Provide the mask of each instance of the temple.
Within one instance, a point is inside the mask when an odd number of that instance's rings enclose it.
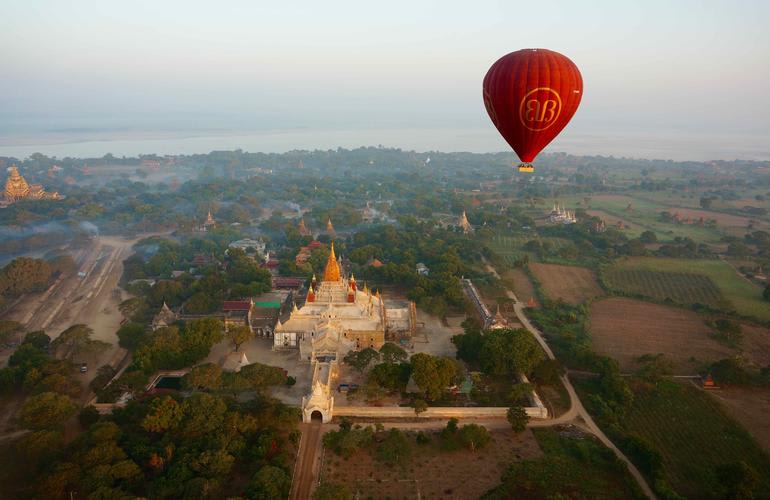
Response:
[[[308,229],[305,223],[304,218],[300,218],[299,226],[298,227],[298,231],[301,236],[312,236],[312,232]]]
[[[306,302],[301,308],[295,306],[288,319],[283,324],[279,321],[275,328],[274,349],[299,349],[300,358],[313,363],[312,393],[303,398],[303,414],[306,421],[310,420],[313,412],[319,412],[324,422],[331,419],[333,404],[331,387],[338,374],[338,361],[351,350],[368,348],[380,349],[387,339],[396,339],[411,336],[415,326],[415,313],[414,304],[410,302],[400,307],[387,307],[379,292],[373,293],[366,285],[360,289],[353,275],[345,276],[336,256],[332,243],[322,280],[319,284],[314,276],[309,287]]]
[[[549,220],[553,223],[560,223],[566,225],[577,223],[577,219],[574,213],[575,212],[571,212],[558,204],[554,204],[553,208],[549,216]]]
[[[17,166],[13,165],[9,169],[9,175],[5,184],[4,197],[4,201],[8,204],[23,200],[39,200],[43,199],[54,200],[62,199],[58,192],[46,192],[41,184],[29,184],[19,172]]]
[[[458,221],[458,227],[462,229],[462,231],[466,234],[473,232],[473,228],[469,222],[467,218],[465,210],[463,210],[463,212],[461,216]]]

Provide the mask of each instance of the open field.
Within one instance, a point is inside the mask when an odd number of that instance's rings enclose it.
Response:
[[[770,468],[770,458],[747,432],[729,417],[716,401],[703,391],[688,383],[665,382],[658,385],[657,389],[636,391],[632,407],[623,419],[623,425],[628,432],[637,434],[646,440],[661,453],[666,477],[677,492],[689,498],[710,498],[718,489],[715,472],[718,466],[743,460],[759,474],[760,482],[757,498],[767,498],[770,493],[770,476],[766,473]]]
[[[601,210],[586,210],[586,213],[591,216],[598,217],[602,219],[608,227],[617,227],[618,222],[622,222],[623,225],[628,227],[623,229],[621,230],[627,237],[632,238],[637,237],[646,230],[646,228],[623,218],[613,215]]]
[[[767,302],[761,298],[762,290],[741,276],[726,262],[719,260],[659,258],[649,257],[633,257],[621,260],[604,270],[605,275],[623,271],[638,270],[649,271],[660,274],[668,273],[706,276],[711,280],[722,295],[731,305],[738,314],[757,318],[763,321],[770,321],[770,309]],[[641,291],[629,290],[630,293],[638,293],[653,298],[663,300],[656,293],[656,289],[649,287]],[[623,287],[623,282],[617,285]],[[624,291],[622,287],[618,290]]]
[[[669,241],[678,236],[688,237],[699,242],[718,242],[727,231],[722,228],[712,229],[692,224],[677,224],[660,221],[659,213],[663,211],[676,212],[676,208],[654,200],[634,196],[610,194],[599,194],[590,197],[588,204],[583,201],[583,197],[569,197],[565,199],[569,206],[577,206],[584,209],[601,211],[654,232],[660,241]]]
[[[623,371],[631,371],[639,367],[634,359],[645,354],[664,354],[665,358],[673,363],[676,374],[693,374],[697,365],[691,358],[699,362],[716,360],[731,356],[735,351],[711,338],[710,330],[696,313],[683,309],[624,298],[609,298],[592,303],[590,314],[590,334],[593,348],[596,352],[610,356],[619,361]]]
[[[503,279],[506,280],[509,276],[512,281],[512,289],[519,300],[525,302],[535,297],[535,289],[528,275],[521,268],[515,268],[510,270],[506,270],[503,274]]]
[[[755,325],[743,323],[742,325],[743,338],[740,344],[740,348],[743,354],[753,363],[758,367],[764,367],[770,365],[770,329]]]
[[[711,391],[708,394],[722,403],[728,414],[746,428],[768,454],[770,452],[770,414],[770,389],[753,387],[749,388],[737,387],[732,387]]]
[[[540,283],[546,295],[552,300],[561,299],[570,304],[579,304],[593,298],[601,296],[603,292],[596,281],[593,271],[588,268],[553,264],[530,263],[529,267],[534,276]]]
[[[403,468],[386,466],[375,460],[369,452],[360,450],[347,460],[326,449],[322,468],[322,480],[346,484],[357,498],[459,498],[477,498],[500,483],[500,476],[509,464],[516,460],[538,458],[542,453],[530,429],[518,436],[509,430],[491,431],[492,440],[485,448],[474,453],[467,450],[441,451],[434,436],[434,442],[427,445],[416,445],[411,438],[413,453],[410,463]]]

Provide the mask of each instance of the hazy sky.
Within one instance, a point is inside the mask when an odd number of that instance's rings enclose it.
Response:
[[[222,0],[86,1],[1,0],[0,5],[0,135],[64,129],[179,130],[200,128],[250,130],[310,127],[323,129],[378,128],[441,128],[486,129],[490,126],[481,101],[481,81],[488,67],[502,54],[525,47],[546,47],[566,54],[580,67],[584,80],[584,99],[569,129],[581,133],[644,133],[658,131],[687,134],[767,135],[770,130],[770,1],[500,1],[286,1]]]

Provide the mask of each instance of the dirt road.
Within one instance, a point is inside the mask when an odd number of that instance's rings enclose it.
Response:
[[[315,488],[316,482],[320,468],[322,445],[322,435],[321,424],[316,422],[308,424],[304,423],[300,425],[302,436],[298,453],[290,495],[290,500],[305,500],[310,499]]]

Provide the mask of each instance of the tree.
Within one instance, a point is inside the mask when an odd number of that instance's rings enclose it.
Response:
[[[8,320],[0,320],[0,343],[6,343],[13,334],[18,332],[22,330],[22,325],[16,321]]]
[[[711,209],[713,202],[716,198],[712,197],[701,197],[699,201],[700,202],[700,206],[705,209]]]
[[[491,439],[491,436],[486,428],[477,424],[468,424],[460,428],[458,436],[461,443],[473,452],[487,445]]]
[[[387,464],[404,466],[411,456],[412,449],[409,440],[403,432],[395,428],[391,428],[383,441],[378,448],[377,453],[377,458]]]
[[[265,465],[254,475],[247,489],[248,497],[257,500],[279,500],[288,498],[289,491],[291,486],[291,479],[284,470],[274,466],[269,465]]]
[[[532,335],[525,329],[500,329],[489,331],[485,336],[480,358],[481,364],[485,372],[497,375],[515,376],[519,373],[530,374],[532,370],[544,357],[542,350]]]
[[[212,363],[208,363],[196,366],[189,371],[183,378],[183,383],[185,387],[195,390],[218,390],[222,384],[222,371],[219,365]]]
[[[4,295],[17,296],[32,291],[42,290],[46,287],[51,277],[52,272],[50,266],[43,260],[26,257],[20,257],[13,260],[0,271],[0,295]]]
[[[343,359],[344,362],[357,370],[357,371],[362,372],[368,367],[371,362],[379,358],[379,353],[375,350],[371,348],[366,348],[359,351],[350,351]]]
[[[507,419],[513,430],[517,433],[524,432],[529,421],[529,417],[526,412],[525,408],[521,405],[516,404],[508,408],[507,415]]]
[[[99,411],[92,405],[90,405],[82,408],[78,416],[79,422],[83,428],[87,428],[94,424],[99,420],[100,416]]]
[[[254,338],[254,333],[249,327],[244,325],[245,326],[237,326],[229,328],[227,332],[225,333],[225,337],[231,341],[234,347],[236,352],[239,351],[240,346],[244,343]]]
[[[734,500],[747,500],[755,498],[754,492],[759,482],[759,476],[756,471],[743,461],[739,462],[734,462],[722,465],[717,468],[716,473],[718,479],[722,490],[723,498]]]
[[[49,336],[45,332],[41,330],[42,331],[36,331],[30,332],[25,335],[23,340],[23,344],[30,344],[41,350],[45,350],[49,347],[51,340]]]
[[[141,344],[145,337],[146,333],[146,327],[137,323],[127,323],[119,328],[117,332],[120,346],[130,351],[133,351]]]
[[[241,368],[237,375],[248,381],[252,388],[261,389],[270,386],[284,384],[286,381],[286,375],[281,368],[271,366],[258,363],[252,363]]]
[[[25,428],[33,430],[40,430],[55,429],[61,427],[65,421],[75,414],[77,410],[77,406],[73,403],[69,397],[60,395],[53,392],[45,392],[28,398],[20,410],[18,418],[21,425]]]
[[[381,347],[379,352],[382,359],[384,363],[392,364],[406,361],[408,359],[408,355],[406,351],[397,345],[391,342],[387,342]]]
[[[427,402],[421,399],[418,399],[413,402],[413,406],[415,414],[418,418],[420,414],[428,410],[428,406]]]
[[[313,495],[313,500],[352,500],[353,496],[350,490],[343,484],[326,481],[323,481],[316,489]]]
[[[51,342],[51,346],[55,349],[64,348],[67,357],[87,353],[95,353],[107,348],[110,344],[99,340],[95,340],[91,338],[94,332],[90,327],[82,324],[76,324],[63,331],[56,339]]]
[[[641,242],[646,244],[651,243],[656,243],[657,241],[657,236],[653,231],[647,230],[640,234],[639,240],[641,241]]]
[[[413,370],[412,374],[415,382],[420,389],[425,393],[427,398],[431,400],[435,400],[443,394],[444,390],[454,383],[459,374],[459,368],[456,362],[450,358],[446,357],[436,357],[423,353],[416,353],[411,359]]]
[[[164,396],[166,397],[153,399],[148,412],[141,424],[142,428],[149,432],[160,433],[164,432],[176,426],[181,420],[183,416],[182,408],[178,402],[169,396]]]
[[[770,284],[766,285],[763,292],[763,296],[764,300],[769,301],[770,301]]]
[[[467,328],[465,334],[456,335],[451,338],[452,343],[456,346],[456,357],[466,362],[476,364],[479,360],[480,355],[484,342],[484,337],[481,331],[473,329],[469,330]]]

